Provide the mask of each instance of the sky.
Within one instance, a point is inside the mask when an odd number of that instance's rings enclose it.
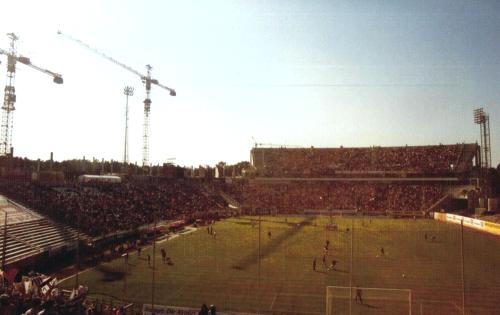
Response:
[[[124,151],[125,99],[123,87],[134,86],[135,92],[129,100],[129,160],[141,164],[144,87],[139,77],[78,44],[58,34],[59,29],[142,73],[146,73],[145,64],[153,65],[152,75],[162,84],[175,89],[178,95],[172,98],[166,90],[153,86],[150,128],[150,162],[156,164],[174,160],[179,166],[213,165],[220,161],[231,163],[248,160],[252,146],[256,143],[310,147],[337,147],[427,145],[479,142],[479,126],[473,123],[473,109],[481,107],[490,115],[492,163],[495,167],[500,161],[500,142],[498,126],[500,115],[500,3],[496,1],[318,1],[271,1],[267,0],[219,1],[160,0],[13,1],[3,1],[0,13],[0,48],[8,49],[9,40],[5,34],[13,32],[19,36],[18,53],[31,58],[33,64],[63,75],[64,85],[54,84],[49,76],[20,64],[16,74],[16,110],[14,114],[13,144],[16,156],[47,159],[52,151],[56,160],[87,158],[122,160]],[[0,87],[5,85],[6,57],[0,55]]]

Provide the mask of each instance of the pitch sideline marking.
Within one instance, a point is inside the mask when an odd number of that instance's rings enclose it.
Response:
[[[450,301],[451,304],[457,308],[459,312],[462,312],[462,309],[454,302]]]
[[[280,294],[281,293],[276,293],[274,296],[274,297],[270,306],[270,311],[272,311],[274,306],[274,302],[275,303],[277,299]]]
[[[420,302],[421,303],[423,302],[424,304],[422,305],[426,305],[431,307],[433,306],[429,306],[433,303],[444,305],[448,304],[454,306],[461,314],[462,310],[455,302],[448,300],[443,300],[425,299],[418,299],[420,300],[415,300],[416,303]],[[428,303],[430,304],[425,304]]]

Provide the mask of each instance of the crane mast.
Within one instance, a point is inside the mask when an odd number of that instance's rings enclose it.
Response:
[[[19,39],[13,32],[6,35],[11,39],[10,50],[7,54],[7,72],[6,85],[4,91],[4,100],[2,108],[2,120],[0,128],[0,155],[6,155],[13,154],[11,142],[12,141],[13,113],[15,106],[16,97],[15,92],[15,70],[16,60],[14,56],[16,56],[16,49],[15,42]],[[5,54],[6,52],[1,51]]]
[[[151,72],[152,68],[150,65],[146,65],[147,73],[146,79],[142,80],[145,84],[146,89],[146,93],[144,103],[144,108],[143,131],[143,146],[142,150],[143,160],[143,166],[149,166],[149,136],[150,114],[151,100],[150,96],[151,90]]]
[[[7,36],[11,39],[9,52],[0,48],[0,54],[3,54],[7,56],[7,72],[6,85],[4,89],[4,100],[2,108],[2,118],[0,128],[0,155],[13,155],[12,143],[13,121],[13,113],[15,109],[16,96],[15,91],[15,85],[16,63],[19,62],[29,66],[39,71],[52,76],[55,83],[62,84],[63,80],[61,75],[39,67],[32,64],[30,59],[26,57],[17,55],[16,42],[19,38],[18,36],[13,33],[8,33]]]
[[[90,50],[111,62],[140,77],[141,81],[144,83],[146,92],[144,103],[144,113],[143,130],[142,163],[143,167],[149,167],[149,134],[151,102],[151,85],[153,84],[169,91],[170,96],[176,96],[176,90],[160,84],[158,80],[151,77],[151,72],[152,68],[149,64],[145,66],[147,71],[145,75],[125,64],[120,62],[113,58],[95,49],[82,41],[64,33],[58,30],[58,34],[63,36],[70,40],[71,40]]]

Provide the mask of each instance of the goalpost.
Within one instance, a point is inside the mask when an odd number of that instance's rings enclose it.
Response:
[[[326,291],[326,315],[347,314],[407,314],[412,315],[411,309],[412,305],[411,289],[376,288],[360,287],[327,286]]]

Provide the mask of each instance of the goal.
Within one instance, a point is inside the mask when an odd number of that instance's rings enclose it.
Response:
[[[411,289],[379,288],[357,287],[327,286],[326,291],[326,315],[349,314],[388,314],[392,315],[407,314],[411,315]]]

